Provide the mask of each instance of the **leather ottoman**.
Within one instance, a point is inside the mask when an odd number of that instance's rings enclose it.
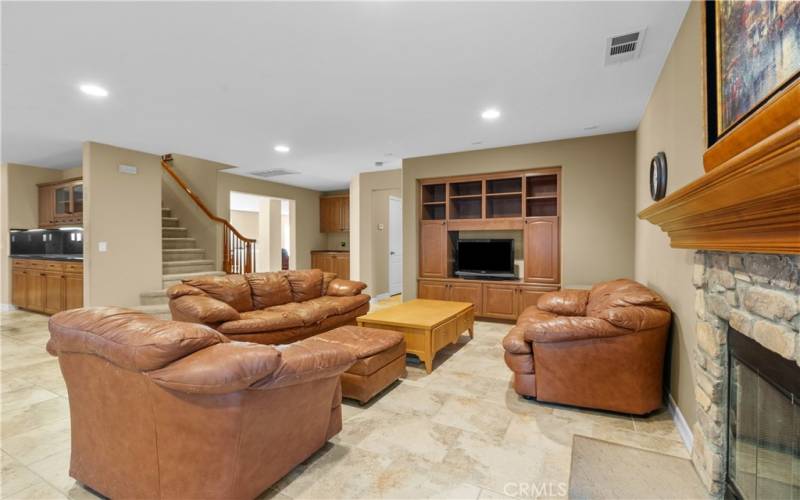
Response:
[[[356,356],[357,360],[341,377],[342,394],[344,398],[357,400],[360,404],[364,404],[398,379],[406,376],[406,347],[403,333],[394,331],[354,326],[343,326],[316,336],[315,339],[339,344],[347,348]]]

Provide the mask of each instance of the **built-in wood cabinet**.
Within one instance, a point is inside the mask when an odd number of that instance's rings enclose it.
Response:
[[[39,227],[46,228],[65,226],[77,226],[82,225],[83,221],[82,215],[83,211],[83,183],[82,178],[74,178],[63,181],[38,184],[39,196],[38,204],[39,214]]]
[[[522,255],[515,255],[515,259],[524,261],[519,278],[521,282],[545,286],[549,289],[558,289],[561,281],[560,262],[560,211],[561,167],[550,167],[528,170],[421,180],[419,186],[419,278],[453,278],[453,242],[457,240],[460,231],[518,231],[517,236],[522,243]],[[481,298],[486,317],[507,318],[516,317],[525,304],[535,304],[535,293],[504,284],[483,286]],[[425,284],[424,292],[434,294],[434,286]]]
[[[350,275],[350,256],[349,252],[339,251],[311,251],[311,268],[320,269],[325,272],[331,272],[336,273],[339,278],[345,279],[349,279]]]
[[[526,256],[524,263],[524,280],[530,282],[553,284],[560,283],[559,250],[559,217],[531,217],[524,220],[524,245]]]
[[[503,281],[492,281],[468,280],[459,278],[443,279],[422,279],[418,280],[417,297],[425,299],[469,302],[474,305],[475,315],[480,317],[497,319],[514,320],[526,308],[536,303],[541,295],[549,291],[559,290],[557,286],[530,284],[518,281],[507,282]]]
[[[83,307],[83,263],[44,260],[12,259],[12,304],[23,309],[50,314],[69,309]]]
[[[349,232],[350,206],[349,196],[344,195],[342,196],[329,196],[320,198],[320,232],[326,233],[329,232]]]
[[[448,233],[446,221],[422,221],[420,229],[420,268],[419,272],[421,277],[433,277],[444,278],[448,277]]]

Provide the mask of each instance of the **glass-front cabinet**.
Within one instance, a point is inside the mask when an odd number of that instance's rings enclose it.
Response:
[[[77,178],[64,181],[39,184],[39,226],[43,228],[82,225],[83,199],[83,179]]]

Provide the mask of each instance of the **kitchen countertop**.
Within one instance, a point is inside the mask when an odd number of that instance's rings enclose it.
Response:
[[[13,254],[9,257],[15,259],[40,260],[72,261],[83,261],[83,255],[69,254]]]

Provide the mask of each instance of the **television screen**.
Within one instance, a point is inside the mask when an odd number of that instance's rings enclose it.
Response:
[[[456,267],[458,272],[463,272],[485,274],[515,274],[514,262],[513,239],[487,239],[485,240],[458,240],[456,252]]]

